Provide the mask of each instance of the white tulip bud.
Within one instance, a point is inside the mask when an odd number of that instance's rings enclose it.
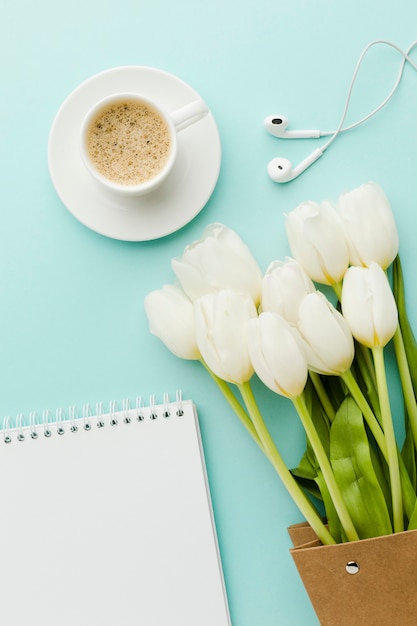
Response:
[[[195,360],[200,359],[200,353],[196,342],[193,304],[181,289],[172,285],[165,285],[162,289],[151,292],[145,298],[145,311],[149,322],[150,332],[157,337],[177,356],[181,358]]]
[[[385,346],[395,333],[398,325],[398,312],[394,297],[385,272],[378,263],[372,262],[369,267],[352,267],[347,271],[343,284],[341,304],[344,317],[349,325],[352,333],[357,341],[369,347]]]
[[[300,305],[298,329],[305,343],[306,356],[309,369],[318,373],[330,375],[340,375],[347,371],[351,366],[354,356],[354,344],[352,334],[346,321],[325,296],[320,292],[306,295]]]
[[[348,239],[350,254],[350,264],[358,266],[369,266],[372,261],[377,262],[384,270],[390,265],[397,255],[399,246],[399,239],[394,217],[389,201],[381,188],[376,183],[369,183],[360,186],[352,191],[344,193],[339,198],[337,207],[344,224]]]
[[[219,291],[223,289],[231,289],[241,293],[248,293],[256,304],[259,304],[261,290],[262,274],[260,269],[248,248],[234,231],[221,224],[214,223],[208,226],[205,230],[201,239],[186,247],[182,256],[172,260],[172,268],[187,295],[193,300],[207,293]]]
[[[195,301],[195,319],[197,343],[203,358],[210,370],[220,378],[231,383],[240,384],[249,380],[253,374],[253,368],[249,356],[247,341],[247,333],[249,320],[257,316],[256,307],[248,294],[240,294],[231,290],[222,290],[218,292],[206,294]]]
[[[342,221],[338,213],[330,202],[325,201],[320,204],[310,201],[301,204],[288,214],[286,218],[286,228],[288,240],[293,257],[301,264],[311,279],[320,283],[330,285],[340,283],[349,264],[349,254],[348,245]]]
[[[290,323],[296,325],[298,321],[298,311],[300,302],[307,293],[311,293],[315,291],[315,287],[312,281],[300,264],[293,259],[287,258],[285,262],[275,261],[270,264],[263,278],[262,287],[261,305],[262,311],[269,311],[278,313],[284,317]]]
[[[250,320],[249,325],[248,339],[249,351],[252,363],[258,376],[266,386],[274,392],[289,398],[294,398],[300,395],[304,389],[307,380],[308,372],[306,359],[300,339],[296,330],[281,316],[277,313],[271,312],[262,312],[258,318]]]

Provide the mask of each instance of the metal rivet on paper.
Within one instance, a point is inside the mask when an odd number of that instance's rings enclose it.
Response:
[[[354,561],[349,561],[346,565],[346,570],[348,574],[356,574],[359,572],[360,568],[358,563]]]

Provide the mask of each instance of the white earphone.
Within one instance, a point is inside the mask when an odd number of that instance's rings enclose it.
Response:
[[[269,116],[264,120],[264,126],[269,133],[274,136],[280,138],[317,138],[321,136],[320,130],[287,130],[289,121],[287,117],[278,114]]]
[[[352,76],[346,99],[342,117],[336,129],[332,131],[308,130],[287,130],[288,120],[285,116],[278,114],[269,116],[264,119],[264,127],[271,135],[282,139],[315,138],[330,136],[330,138],[322,147],[317,149],[294,168],[288,159],[280,157],[272,159],[267,166],[268,175],[274,182],[283,183],[291,181],[298,176],[323,155],[326,150],[340,133],[353,129],[368,120],[385,106],[395,93],[399,85],[407,62],[417,71],[417,66],[408,55],[417,44],[417,39],[404,51],[391,42],[383,40],[374,40],[365,47],[360,56]],[[398,51],[403,56],[397,78],[391,90],[382,103],[367,115],[351,125],[343,127],[347,113],[354,84],[362,62],[366,54],[371,47],[378,44],[388,45]]]
[[[317,149],[295,167],[293,167],[291,162],[287,159],[282,157],[277,157],[273,159],[268,163],[267,170],[268,174],[273,181],[281,183],[288,182],[292,180],[298,176],[323,155],[323,149]]]

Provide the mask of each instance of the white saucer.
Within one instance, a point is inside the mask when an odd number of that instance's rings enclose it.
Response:
[[[134,198],[109,197],[97,184],[86,170],[79,153],[79,133],[82,120],[87,112],[96,101],[112,93],[121,92],[138,92],[160,103],[168,110],[175,110],[200,96],[187,84],[177,77],[159,69],[141,66],[127,66],[107,70],[92,77],[83,83],[68,96],[57,113],[50,132],[48,148],[48,161],[51,178],[59,197],[70,212],[87,227],[105,236],[126,241],[144,241],[158,238],[171,234],[191,221],[203,208],[212,194],[220,172],[221,156],[221,146],[217,126],[211,113],[203,119],[180,132],[178,136],[178,158],[168,178],[160,188],[145,196]]]

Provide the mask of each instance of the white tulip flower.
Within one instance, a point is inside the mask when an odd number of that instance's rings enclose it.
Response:
[[[249,324],[248,341],[250,357],[255,370],[258,376],[267,387],[276,393],[289,398],[296,398],[303,392],[308,376],[307,362],[300,339],[296,330],[281,316],[277,313],[271,312],[262,312],[258,318],[250,320]]]
[[[186,247],[182,256],[172,260],[172,268],[187,295],[193,300],[207,293],[214,292],[224,289],[231,289],[241,293],[249,293],[256,305],[259,304],[261,289],[262,275],[261,271],[249,249],[234,231],[219,223],[209,225],[204,231],[202,238]]]
[[[395,333],[398,325],[398,313],[395,299],[384,270],[376,262],[372,262],[369,267],[352,267],[347,271],[343,284],[341,305],[344,317],[349,325],[352,333],[356,340],[369,348],[385,346]]]
[[[348,238],[351,265],[368,267],[372,261],[376,262],[385,270],[397,256],[399,245],[399,239],[394,217],[390,204],[383,190],[376,183],[367,183],[351,191],[341,194],[337,206],[338,211],[343,221]]]
[[[298,329],[305,343],[306,356],[309,369],[320,374],[335,375],[341,375],[349,369],[354,357],[354,342],[348,323],[323,294],[317,291],[304,297],[300,305]]]
[[[231,290],[222,290],[218,292],[206,294],[195,301],[195,319],[197,343],[203,359],[211,371],[220,378],[230,383],[239,384],[246,382],[252,377],[254,370],[250,360],[247,342],[247,333],[249,320],[257,316],[256,307],[248,294],[240,294]]]
[[[347,240],[342,221],[336,210],[330,202],[326,201],[319,203],[308,201],[302,203],[286,216],[286,232],[292,255],[303,267],[312,280],[328,285],[338,284],[342,279],[349,263],[349,252]]]
[[[181,289],[173,285],[166,285],[161,289],[150,292],[145,298],[145,310],[149,323],[150,333],[160,338],[168,349],[180,358],[194,360],[200,359],[200,353],[196,342],[194,318],[194,307],[192,302]]]
[[[269,311],[278,313],[284,317],[290,323],[296,325],[298,321],[298,311],[299,305],[302,299],[307,293],[311,293],[316,290],[312,281],[300,264],[292,258],[286,258],[285,262],[277,261],[272,262],[267,269],[263,279],[262,285],[261,306],[262,311]]]

